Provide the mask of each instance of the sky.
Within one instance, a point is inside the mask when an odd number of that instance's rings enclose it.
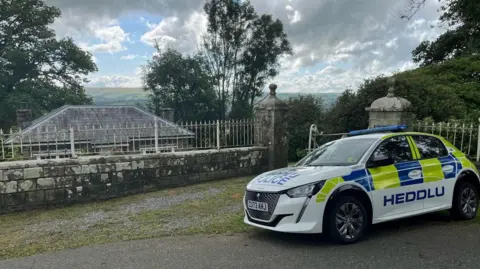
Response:
[[[281,20],[294,51],[294,55],[280,58],[280,74],[267,83],[277,83],[279,92],[325,93],[332,92],[336,93],[358,86],[364,79],[382,74],[386,75],[417,67],[411,60],[411,52],[422,40],[432,40],[445,31],[441,28],[433,27],[440,16],[438,0],[428,0],[426,4],[410,21],[406,22],[400,19],[400,13],[406,9],[405,0],[249,0],[259,14],[268,13]],[[203,10],[204,0],[46,0],[47,4],[59,7],[63,14],[52,26],[59,37],[72,37],[81,48],[91,52],[99,70],[87,78],[91,81],[84,86],[93,87],[141,87],[141,67],[145,65],[155,51],[153,45],[156,39],[162,49],[172,47],[185,54],[194,53],[202,36],[206,30],[206,18]]]

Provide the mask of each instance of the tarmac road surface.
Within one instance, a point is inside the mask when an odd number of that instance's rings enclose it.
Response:
[[[0,261],[0,268],[17,269],[51,269],[80,268],[123,269],[166,268],[170,269],[183,268],[247,268],[251,269],[282,268],[367,268],[371,269],[404,268],[456,268],[480,268],[480,224],[473,222],[457,223],[439,219],[434,220],[417,218],[375,226],[368,238],[356,244],[343,246],[334,245],[317,236],[284,234],[262,231],[258,231],[236,235],[169,237],[154,239],[111,243],[15,259]]]

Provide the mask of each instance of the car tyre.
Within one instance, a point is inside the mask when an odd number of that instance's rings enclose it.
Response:
[[[465,181],[462,181],[455,187],[452,206],[450,213],[455,220],[470,220],[476,217],[478,212],[478,207],[479,203],[478,192],[475,186],[469,182]]]
[[[353,196],[341,196],[334,200],[331,210],[328,211],[327,220],[327,230],[329,238],[335,243],[344,244],[349,244],[357,242],[363,237],[368,225],[368,214],[362,202]]]

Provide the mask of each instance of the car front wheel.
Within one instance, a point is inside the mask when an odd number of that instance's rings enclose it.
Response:
[[[332,210],[329,211],[328,218],[328,231],[331,239],[335,242],[345,244],[356,242],[361,239],[366,229],[368,220],[367,212],[361,201],[352,196],[342,196],[335,200]]]
[[[475,218],[477,214],[478,210],[479,199],[478,196],[478,192],[474,185],[466,181],[458,183],[460,184],[455,188],[452,207],[450,211],[454,219],[463,220],[469,220]]]

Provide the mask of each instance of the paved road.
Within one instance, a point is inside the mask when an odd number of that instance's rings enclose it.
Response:
[[[263,232],[259,232],[230,236],[214,236],[176,237],[113,243],[97,246],[93,246],[11,260],[0,261],[0,268],[16,269],[33,268],[37,269],[54,268],[90,268],[111,269],[130,268],[134,269],[155,268],[166,268],[170,269],[183,268],[273,268],[277,269],[286,268],[377,268],[381,269],[392,268],[477,268],[480,263],[480,224],[461,224],[444,221],[434,221],[422,219],[413,219],[376,226],[375,233],[370,235],[368,239],[354,245],[340,246],[332,245],[320,238]]]

